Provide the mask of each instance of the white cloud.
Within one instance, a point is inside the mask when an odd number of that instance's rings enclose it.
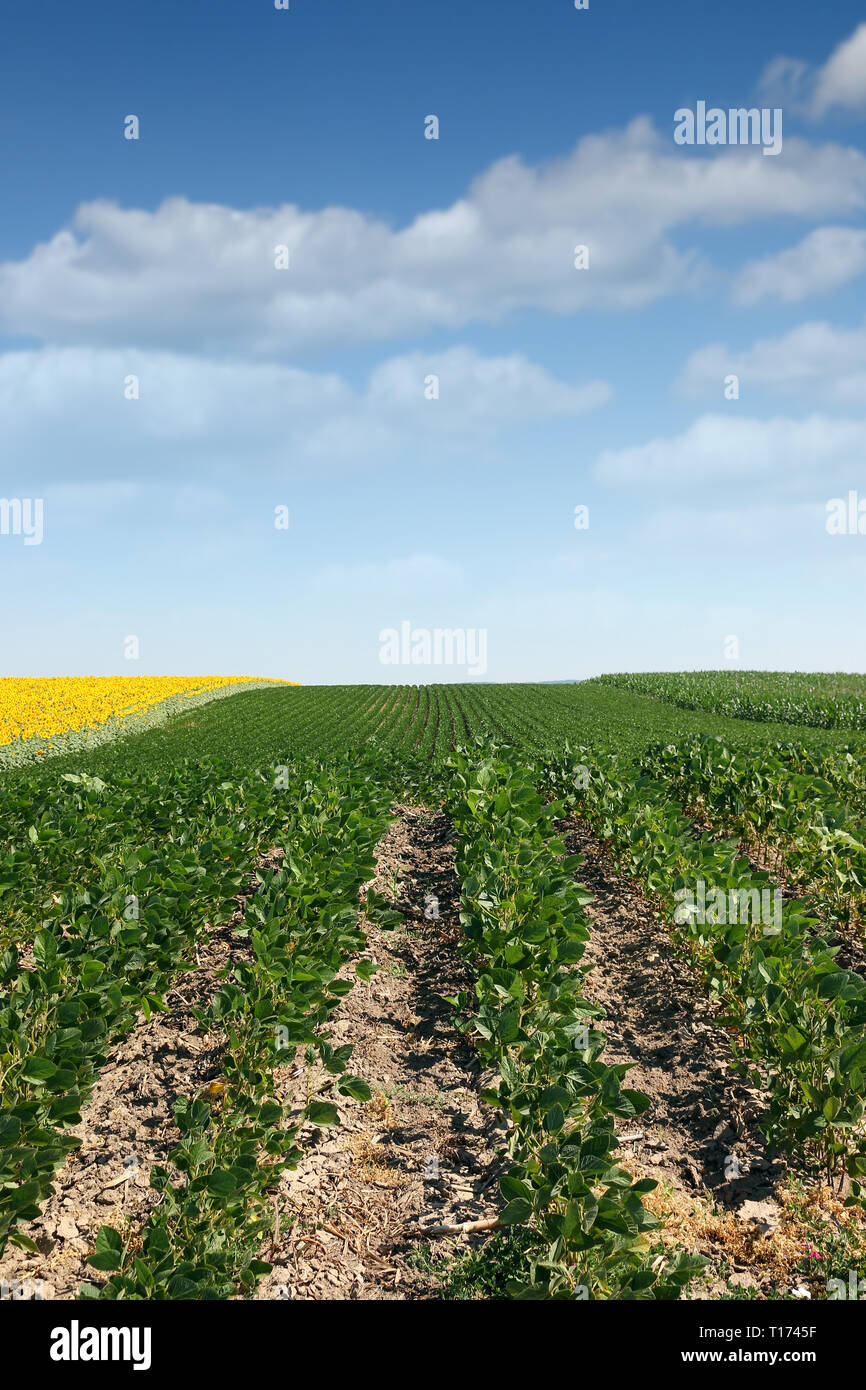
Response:
[[[721,399],[724,379],[729,373],[739,376],[741,400],[757,386],[781,393],[810,391],[812,397],[840,406],[861,406],[866,398],[866,327],[851,330],[836,328],[825,322],[807,322],[783,335],[758,340],[747,350],[737,353],[721,343],[711,344],[697,351],[689,357],[678,379],[678,388],[683,394],[694,397],[712,393]]]
[[[845,420],[815,413],[803,420],[781,417],[767,420],[712,414],[699,417],[680,435],[654,439],[643,445],[601,452],[594,466],[594,475],[602,484],[639,489],[662,488],[697,491],[709,485],[730,484],[752,488],[771,487],[776,496],[807,491],[820,483],[824,497],[827,487],[850,487],[862,476],[866,447],[866,420]]]
[[[487,358],[464,346],[438,353],[415,353],[382,362],[372,373],[365,388],[355,389],[337,374],[311,372],[276,364],[215,361],[166,353],[116,349],[52,348],[0,354],[0,430],[4,439],[7,472],[28,469],[40,478],[117,476],[119,461],[125,477],[169,476],[183,484],[195,473],[261,475],[319,470],[325,464],[342,467],[444,440],[466,449],[504,429],[541,420],[578,415],[605,403],[613,393],[605,382],[566,382],[519,354]],[[425,379],[439,376],[439,400],[425,400]],[[124,384],[131,375],[138,378],[139,399],[125,399]]]
[[[370,377],[368,403],[413,412],[426,411],[425,420],[430,414],[420,388],[430,374],[439,377],[439,405],[456,414],[458,428],[474,420],[507,424],[583,413],[608,403],[614,394],[609,384],[598,380],[576,385],[558,380],[545,369],[514,353],[506,357],[484,358],[468,347],[457,347],[432,356],[417,352],[391,359],[378,366]]]
[[[681,247],[684,230],[702,225],[730,226],[768,217],[849,215],[866,203],[866,157],[855,149],[786,140],[784,160],[763,160],[759,148],[727,147],[707,158],[675,146],[641,117],[623,129],[585,137],[568,156],[533,168],[514,155],[492,164],[451,207],[421,214],[400,230],[347,207],[305,212],[294,205],[246,210],[171,198],[154,211],[123,209],[107,199],[83,204],[69,225],[21,261],[0,265],[0,331],[64,343],[161,347],[210,354],[249,352],[266,357],[336,344],[342,347],[481,320],[490,322],[527,307],[565,315],[587,307],[624,310],[703,285],[711,273],[695,246]],[[578,243],[590,247],[590,269],[575,270],[572,255]],[[291,250],[291,268],[274,269],[274,248],[285,243]]]
[[[766,297],[776,298],[787,303],[797,302],[812,294],[831,291],[862,273],[866,268],[866,230],[838,226],[815,229],[798,244],[775,255],[749,262],[733,276],[734,298],[739,304],[750,305]]]
[[[847,38],[840,43],[823,66],[816,68],[802,60],[779,56],[767,65],[758,86],[767,97],[819,119],[834,108],[857,112],[866,109],[866,21]]]
[[[836,48],[827,62],[818,72],[812,102],[812,110],[819,116],[835,105],[857,111],[866,109],[866,21],[854,31],[851,36]]]

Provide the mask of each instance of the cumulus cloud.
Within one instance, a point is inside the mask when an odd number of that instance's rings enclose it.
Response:
[[[771,100],[782,102],[815,118],[821,118],[834,108],[856,112],[866,110],[866,21],[838,45],[824,65],[816,68],[802,60],[789,57],[777,57],[765,69],[759,84],[760,90]]]
[[[764,420],[713,414],[703,415],[679,435],[656,438],[642,445],[601,452],[594,465],[594,476],[602,484],[633,489],[675,489],[681,493],[717,485],[733,485],[739,488],[772,488],[775,495],[802,493],[817,485],[852,486],[862,476],[863,460],[866,455],[866,421],[837,418],[815,413],[804,419],[780,417]]]
[[[503,429],[541,420],[575,416],[604,404],[613,394],[606,382],[566,382],[520,354],[487,358],[462,345],[440,353],[404,355],[379,364],[363,387],[355,388],[338,374],[313,372],[276,364],[202,359],[161,352],[70,347],[17,351],[0,355],[0,430],[4,436],[7,470],[35,468],[39,476],[93,478],[122,472],[140,479],[159,474],[244,471],[244,475],[318,470],[325,464],[343,467],[428,441],[448,440],[464,448]],[[439,399],[425,398],[425,381],[438,377]],[[137,380],[138,399],[125,398],[133,377]]]
[[[818,71],[812,101],[812,108],[816,114],[821,115],[835,105],[857,111],[866,109],[866,21],[855,30],[851,36],[837,47],[825,65]]]
[[[826,322],[807,322],[784,334],[757,340],[750,348],[737,353],[721,343],[710,344],[692,354],[686,362],[676,384],[680,392],[688,396],[721,395],[723,381],[728,374],[739,376],[741,397],[757,386],[778,393],[810,393],[814,397],[838,406],[861,406],[866,397],[866,328],[839,329]]]
[[[439,403],[455,413],[454,423],[461,427],[474,421],[499,421],[502,425],[566,415],[577,415],[606,404],[614,394],[609,384],[598,380],[576,385],[558,380],[544,368],[530,362],[520,353],[486,359],[467,347],[455,347],[439,354],[429,355],[417,352],[391,359],[379,366],[371,375],[367,400],[372,407],[380,403],[389,409],[400,409],[416,413],[423,405],[420,385],[433,375],[439,377]]]
[[[749,305],[765,298],[774,298],[787,303],[797,302],[813,294],[834,290],[866,270],[866,230],[837,226],[815,229],[798,244],[775,255],[750,262],[733,276],[734,299],[740,304]]]
[[[708,158],[675,146],[640,117],[624,129],[584,137],[566,157],[532,168],[515,155],[492,164],[451,207],[425,212],[399,230],[349,207],[308,212],[292,204],[248,210],[171,198],[154,210],[123,209],[107,199],[83,204],[71,223],[21,261],[0,265],[0,329],[8,334],[68,344],[153,346],[206,354],[250,353],[265,357],[336,345],[348,346],[477,321],[493,322],[528,307],[566,315],[584,308],[627,309],[696,288],[712,274],[696,246],[682,246],[685,230],[781,216],[823,217],[855,213],[866,203],[866,157],[854,149],[787,140],[784,160],[763,160],[759,149],[726,146]],[[574,269],[575,246],[589,246],[590,269]],[[275,269],[277,246],[289,247],[289,269]]]

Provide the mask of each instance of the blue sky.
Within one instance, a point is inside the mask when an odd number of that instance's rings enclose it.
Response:
[[[484,630],[487,680],[542,680],[615,670],[717,666],[866,670],[866,534],[828,535],[827,502],[855,491],[866,507],[866,23],[857,4],[732,3],[713,13],[682,0],[646,4],[440,0],[436,5],[260,0],[71,6],[50,0],[0,19],[0,421],[5,499],[43,499],[42,543],[0,532],[2,674],[219,673],[278,675],[305,682],[464,679],[460,666],[382,665],[380,633],[389,628]],[[673,113],[699,104],[782,109],[783,148],[677,145]],[[574,268],[575,245],[589,246],[589,269]],[[140,139],[124,139],[126,116],[139,117]],[[589,507],[589,529],[574,529],[575,506]],[[439,117],[439,140],[424,139],[428,115]],[[139,659],[124,659],[127,636],[139,638]],[[289,268],[275,268],[276,245],[289,247]],[[289,508],[289,529],[274,528],[277,506]],[[739,377],[739,398],[726,400],[724,380]],[[437,376],[439,399],[425,400],[425,380]]]

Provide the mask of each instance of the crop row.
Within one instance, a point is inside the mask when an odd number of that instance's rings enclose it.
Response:
[[[68,1136],[111,1043],[133,1027],[139,1011],[159,1010],[171,976],[192,952],[203,921],[219,922],[230,915],[242,879],[274,814],[267,788],[205,785],[191,770],[186,778],[158,785],[134,778],[115,788],[86,774],[66,774],[54,783],[35,774],[3,789],[4,837],[0,859],[0,1061],[4,1107],[0,1116],[0,1249],[9,1237],[20,1243],[17,1224],[32,1218],[51,1188],[52,1174],[78,1142]]]
[[[636,755],[660,740],[666,743],[704,734],[721,736],[729,748],[762,748],[793,738],[819,760],[828,752],[842,756],[849,741],[857,755],[859,744],[851,733],[731,719],[705,710],[688,711],[595,680],[578,684],[520,685],[463,684],[426,686],[280,687],[250,691],[173,716],[167,724],[105,746],[56,756],[47,776],[85,770],[114,783],[138,771],[170,775],[179,764],[213,759],[236,779],[263,765],[286,764],[303,757],[326,759],[364,751],[410,763],[443,764],[455,748],[491,738],[520,748],[526,756],[554,755],[567,744],[590,744]]]
[[[8,1239],[27,1244],[18,1227],[35,1216],[51,1189],[53,1174],[78,1142],[69,1133],[112,1044],[133,1027],[139,1014],[161,1009],[169,983],[192,956],[200,933],[232,916],[240,889],[260,850],[275,843],[291,820],[292,811],[314,787],[320,770],[299,765],[279,787],[272,767],[233,777],[217,763],[185,764],[160,776],[137,772],[110,783],[86,773],[49,774],[47,767],[6,778],[0,795],[0,1078],[4,1106],[0,1114],[0,1251]],[[335,772],[339,785],[351,786],[349,768]]]
[[[582,749],[551,766],[553,787],[611,843],[619,864],[654,893],[679,939],[688,947],[711,995],[723,1009],[718,1021],[729,1028],[737,1052],[756,1084],[767,1087],[770,1099],[766,1125],[768,1139],[807,1154],[829,1174],[847,1170],[857,1197],[866,1171],[866,981],[836,964],[836,949],[821,934],[820,925],[803,900],[783,900],[771,878],[741,855],[736,840],[720,840],[697,830],[684,814],[670,785],[642,772],[634,763]]]
[[[276,868],[259,872],[260,887],[247,906],[246,925],[251,949],[248,959],[239,959],[199,1022],[210,1033],[221,1031],[225,1038],[219,1061],[220,1076],[201,1095],[180,1098],[173,1115],[181,1137],[166,1166],[152,1169],[151,1184],[162,1196],[143,1231],[101,1228],[90,1265],[111,1274],[104,1285],[84,1285],[83,1296],[105,1299],[218,1299],[251,1293],[270,1265],[258,1256],[275,1219],[274,1195],[281,1171],[298,1166],[310,1131],[339,1123],[340,1098],[370,1099],[368,1084],[348,1071],[352,1044],[335,1048],[328,1040],[326,1021],[353,983],[338,972],[365,945],[358,914],[359,889],[375,872],[375,847],[387,824],[389,800],[366,773],[345,768],[291,785],[289,817],[280,839],[285,852]],[[295,1086],[290,1076],[299,1051],[303,1056],[302,1081]],[[367,978],[375,968],[371,962],[355,961],[355,972]]]
[[[622,1085],[628,1067],[603,1062],[604,1036],[591,1026],[599,1011],[583,999],[581,960],[588,935],[583,905],[589,897],[572,877],[580,860],[566,857],[554,825],[563,807],[545,802],[517,757],[496,755],[476,761],[457,754],[447,765],[447,808],[457,832],[457,869],[461,879],[462,948],[478,974],[473,1003],[465,994],[452,999],[486,1066],[495,1069],[496,1079],[484,1092],[486,1102],[500,1107],[508,1123],[511,1167],[499,1183],[505,1203],[499,1219],[504,1226],[527,1228],[529,1254],[525,1278],[511,1280],[509,1294],[520,1299],[674,1298],[703,1263],[686,1255],[663,1257],[647,1237],[659,1224],[641,1200],[657,1183],[635,1178],[615,1162],[617,1117],[629,1119],[645,1110],[648,1099]]]
[[[866,899],[866,806],[864,802],[864,764],[850,755],[827,754],[817,769],[807,750],[792,746],[763,750],[729,749],[720,739],[698,738],[675,746],[659,744],[647,751],[640,764],[643,770],[665,782],[679,799],[720,828],[741,834],[747,842],[777,848],[791,881],[808,897],[823,920],[846,923],[861,921]]]
[[[664,701],[688,710],[704,710],[734,718],[776,723],[787,723],[829,729],[866,730],[866,678],[860,675],[785,673],[732,670],[672,673],[646,673],[620,674],[600,677],[599,682]]]
[[[27,765],[59,752],[80,752],[103,744],[134,730],[141,731],[163,723],[178,711],[199,707],[215,698],[222,698],[246,689],[291,683],[239,677],[65,677],[31,678],[0,677],[0,767]]]

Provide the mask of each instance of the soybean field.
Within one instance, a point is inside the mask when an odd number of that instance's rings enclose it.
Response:
[[[831,1298],[866,1251],[866,735],[862,676],[695,672],[604,677],[576,684],[317,686],[214,677],[130,695],[86,688],[98,718],[57,714],[47,730],[35,704],[9,731],[0,776],[0,1278],[6,1287],[69,1300],[626,1300]],[[49,708],[73,708],[58,688]]]

